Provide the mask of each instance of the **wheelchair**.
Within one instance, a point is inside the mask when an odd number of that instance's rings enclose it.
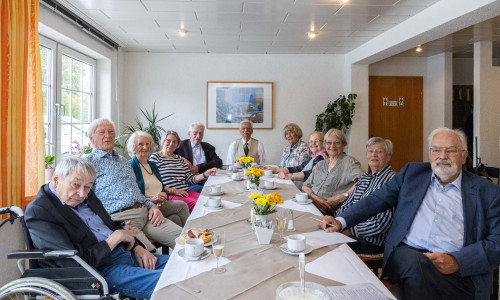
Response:
[[[74,300],[79,299],[131,299],[120,293],[110,293],[108,285],[100,273],[78,256],[76,250],[46,250],[34,249],[30,235],[24,220],[24,212],[21,208],[13,206],[0,208],[0,215],[8,214],[9,217],[0,223],[0,228],[7,222],[14,223],[18,218],[22,226],[22,230],[27,250],[16,250],[8,254],[8,259],[17,259],[17,265],[21,273],[21,278],[8,283],[0,288],[0,300],[5,299],[23,299],[27,300],[36,299],[62,299]],[[40,268],[37,264],[37,260],[50,259],[56,258],[74,259],[81,267],[55,268]],[[24,261],[28,261],[29,265],[29,269],[25,269]]]

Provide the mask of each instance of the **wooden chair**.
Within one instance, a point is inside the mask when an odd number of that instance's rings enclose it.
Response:
[[[381,254],[379,255],[358,255],[358,256],[373,273],[379,278],[386,288],[390,290],[392,284],[389,280],[381,278],[382,272],[383,255]]]

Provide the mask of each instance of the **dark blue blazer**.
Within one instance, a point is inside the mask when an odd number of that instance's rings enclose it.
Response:
[[[462,249],[456,252],[450,253],[459,263],[461,276],[466,277],[470,276],[475,286],[475,299],[489,299],[492,289],[492,280],[493,270],[499,266],[500,262],[500,187],[465,170],[462,173],[462,197],[464,220],[464,244]],[[383,211],[396,207],[393,222],[386,241],[383,264],[384,268],[393,250],[398,246],[407,234],[426,193],[431,181],[432,170],[429,163],[409,163],[389,182],[363,199],[340,215],[346,220],[347,227],[351,227]]]
[[[143,195],[145,195],[145,186],[140,164],[137,159],[135,155],[131,160],[129,160],[136,177],[137,183]],[[169,196],[164,187],[161,175],[158,168],[155,164],[148,161],[149,165],[151,169],[154,174],[162,184],[162,192],[165,192],[167,195],[167,201],[169,198]]]
[[[205,155],[206,162],[198,165],[199,171],[200,174],[204,172],[209,169],[216,167],[217,168],[221,168],[223,164],[222,160],[219,157],[216,153],[215,147],[210,144],[205,142],[201,142],[201,147]],[[191,163],[193,163],[193,157],[191,144],[190,139],[186,139],[181,142],[179,146],[174,152],[174,153],[179,155],[187,159]]]

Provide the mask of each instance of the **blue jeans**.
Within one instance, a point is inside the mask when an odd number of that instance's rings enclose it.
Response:
[[[157,283],[162,273],[163,269],[169,258],[169,255],[155,255],[157,258],[157,262],[154,270],[148,270],[140,267],[133,253],[124,249],[123,247],[117,247],[112,252],[112,264],[101,270],[101,273],[107,281],[110,291],[115,292],[121,292],[128,296],[136,298],[150,298]]]
[[[203,188],[205,183],[206,183],[207,179],[204,179],[198,182],[198,183],[193,185],[189,185],[189,190],[192,190],[196,192],[201,193],[201,192]]]

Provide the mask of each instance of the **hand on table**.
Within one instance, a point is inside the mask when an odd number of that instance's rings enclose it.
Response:
[[[157,257],[156,257],[151,253],[142,247],[138,246],[134,248],[134,253],[135,257],[138,262],[140,267],[146,269],[150,270],[154,270],[156,265]]]
[[[213,176],[215,176],[217,173],[217,168],[213,168],[206,170],[204,173],[206,177]]]
[[[437,269],[443,274],[451,274],[459,271],[459,265],[457,261],[453,256],[439,252],[436,252],[432,253],[424,253],[424,255],[428,257]]]
[[[163,215],[159,209],[156,205],[154,205],[149,209],[148,218],[148,219],[151,223],[155,227],[160,225],[165,222],[165,219]]]
[[[291,174],[286,174],[282,171],[283,172],[279,172],[277,175],[278,178],[283,179],[291,179]]]
[[[327,232],[337,232],[340,230],[342,226],[340,222],[331,216],[324,216],[318,224],[318,226]],[[335,226],[330,226],[333,225]]]

